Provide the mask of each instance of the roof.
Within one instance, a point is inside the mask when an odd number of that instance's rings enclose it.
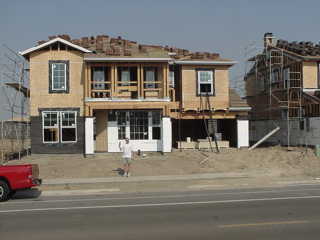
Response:
[[[23,51],[19,52],[20,55],[25,56],[26,56],[35,51],[39,50],[48,46],[54,43],[59,42],[60,42],[66,45],[76,49],[85,53],[90,53],[91,51],[78,45],[74,44],[71,42],[66,40],[59,37],[54,38],[46,42],[44,42],[36,46]]]
[[[113,58],[120,61],[121,59],[130,60],[149,59],[151,58],[163,60],[185,61],[200,62],[225,62],[226,65],[232,65],[236,62],[228,59],[222,59],[218,53],[200,52],[193,52],[181,48],[157,45],[144,44],[140,44],[135,41],[127,40],[121,37],[113,38],[106,35],[101,35],[88,37],[84,37],[77,39],[73,39],[68,35],[50,36],[48,40],[38,42],[38,46],[22,52],[20,54],[27,54],[31,52],[53,43],[52,41],[59,39],[59,41],[63,40],[65,43],[72,44],[73,47],[77,46],[77,47],[85,52],[85,59],[89,59],[92,61],[98,60],[103,61],[107,58]]]
[[[289,42],[285,40],[279,39],[277,42],[275,47],[285,50],[289,53],[292,53],[303,57],[314,58],[319,58],[320,60],[320,43],[316,44],[312,42],[309,41],[305,42],[306,41],[296,42],[298,41]]]
[[[245,108],[249,108],[246,110],[250,110],[250,109],[249,105],[248,105],[246,100],[242,99],[239,95],[235,90],[236,89],[229,88],[229,96],[230,104],[230,108],[239,108],[239,109],[243,108],[245,111]]]

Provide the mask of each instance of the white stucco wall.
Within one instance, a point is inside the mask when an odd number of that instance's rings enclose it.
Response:
[[[171,152],[172,150],[172,126],[171,119],[167,117],[163,117],[162,120],[161,131],[163,132],[161,133],[162,139],[162,152]]]
[[[245,147],[249,147],[249,121],[247,120],[237,120],[237,146],[238,148]]]
[[[85,155],[87,155],[94,154],[94,118],[92,117],[86,117],[85,120]]]

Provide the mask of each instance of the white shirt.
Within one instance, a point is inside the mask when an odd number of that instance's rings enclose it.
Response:
[[[130,143],[126,144],[128,143],[123,143],[125,144],[122,144],[120,148],[123,153],[122,156],[124,158],[132,158],[133,147],[132,146]]]

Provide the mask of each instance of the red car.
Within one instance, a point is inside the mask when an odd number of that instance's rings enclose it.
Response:
[[[34,164],[26,164],[22,165],[14,165],[0,166],[0,201],[5,201],[17,191],[17,190],[26,189],[41,185],[42,180],[39,177],[39,169],[38,165]]]

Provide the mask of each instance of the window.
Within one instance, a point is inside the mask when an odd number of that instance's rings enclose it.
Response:
[[[121,73],[121,78],[120,80],[122,84],[120,85],[125,86],[129,86],[130,78],[130,71],[128,70],[122,70]]]
[[[148,68],[144,68],[145,72],[145,82],[144,87],[147,88],[156,88],[156,84],[154,83],[158,80],[156,80],[157,76],[156,77],[157,73],[157,72],[155,67],[146,67]]]
[[[76,112],[72,111],[43,111],[42,114],[43,136],[43,143],[66,143],[77,142]]]
[[[76,112],[61,112],[61,142],[64,143],[71,142],[75,142],[77,141],[76,136],[77,138],[76,129]]]
[[[118,111],[120,112],[117,112],[117,116],[118,132],[118,137],[119,141],[121,139],[125,139],[126,137],[126,127],[127,123],[126,112],[122,111]]]
[[[150,111],[138,110],[130,111],[120,110],[122,111],[117,111],[116,118],[118,129],[118,139],[124,139],[127,137],[133,140],[161,140],[161,115],[160,111]]]
[[[148,112],[144,111],[132,111],[129,113],[130,119],[130,139],[135,140],[149,139],[148,130]]]
[[[59,125],[58,112],[43,112],[42,115],[43,135],[43,142],[46,143],[58,143],[59,141]]]
[[[175,72],[174,71],[170,71],[169,74],[169,86],[172,88],[174,88],[175,82]]]
[[[69,61],[49,61],[49,93],[68,93],[69,91]]]
[[[213,76],[213,71],[211,70],[202,70],[197,72],[198,78],[198,95],[214,95],[214,91]]]
[[[93,67],[92,70],[92,81],[94,82],[92,85],[92,89],[97,90],[103,90],[108,89],[108,85],[104,83],[107,81],[107,68],[105,67]]]
[[[161,129],[160,125],[161,121],[161,116],[160,111],[153,111],[152,114],[152,139],[159,140],[161,139]]]

